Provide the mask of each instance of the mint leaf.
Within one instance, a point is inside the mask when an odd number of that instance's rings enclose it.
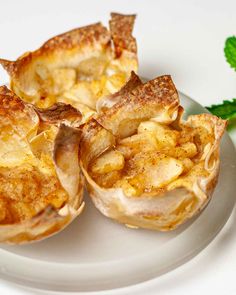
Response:
[[[227,61],[234,70],[236,70],[236,37],[234,36],[227,38],[225,44],[224,53],[225,51],[225,56]]]
[[[227,119],[230,120],[234,118],[236,118],[236,98],[235,98],[230,101],[228,100],[224,100],[222,104],[215,105],[209,106],[211,107],[206,107],[211,113],[223,119]]]

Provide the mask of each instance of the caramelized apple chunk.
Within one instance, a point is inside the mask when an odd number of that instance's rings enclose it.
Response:
[[[126,179],[131,186],[138,189],[139,192],[150,192],[150,191],[162,188],[169,183],[174,180],[182,173],[183,169],[183,164],[178,160],[169,157],[159,153],[159,152],[150,151],[145,153],[140,153],[136,155],[130,160],[126,164],[126,168],[124,172],[124,179]]]
[[[161,124],[151,120],[149,121],[143,122],[139,125],[138,129],[138,133],[143,133],[150,132],[154,134],[159,144],[159,145],[166,146],[170,146],[174,147],[176,144],[178,139],[179,133],[178,131],[174,130],[169,128],[168,125]]]
[[[121,187],[127,196],[138,196],[144,193],[151,194],[163,191],[168,184],[176,179],[182,174],[188,173],[194,165],[194,157],[198,154],[198,150],[194,140],[194,129],[188,129],[188,138],[186,135],[186,128],[176,131],[173,127],[166,124],[161,124],[152,120],[141,122],[137,129],[137,133],[131,136],[118,140],[115,149],[105,152],[91,163],[90,170],[94,179],[103,187]]]
[[[123,169],[124,165],[124,158],[121,152],[115,150],[111,150],[111,151],[106,152],[101,156],[94,161],[91,166],[91,172],[95,174],[103,174],[108,173],[114,171]]]
[[[157,146],[157,141],[154,135],[150,132],[145,132],[147,133],[140,134],[136,134],[130,137],[128,137],[119,141],[117,146],[116,148],[123,154],[125,158],[130,158],[136,154],[142,151],[144,152],[157,150],[158,144]]]

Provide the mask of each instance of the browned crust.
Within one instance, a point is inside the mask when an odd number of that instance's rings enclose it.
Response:
[[[105,109],[110,108],[117,103],[121,101],[133,90],[137,87],[143,84],[141,80],[137,74],[133,71],[132,70],[130,77],[128,81],[119,91],[115,93],[100,99],[97,104],[97,112],[99,113]]]
[[[56,36],[50,39],[43,44],[41,48],[44,51],[49,51],[54,50],[59,48],[62,49],[72,49],[72,48],[84,45],[90,45],[96,42],[107,44],[109,40],[110,35],[106,27],[105,27],[99,22],[94,24],[89,25],[79,28],[74,29]]]
[[[129,79],[125,85],[117,92],[111,95],[110,97],[111,99],[117,97],[117,96],[122,97],[126,96],[127,95],[133,90],[137,87],[143,84],[141,80],[137,74],[133,71],[132,71]]]
[[[25,103],[16,95],[9,89],[4,85],[2,86],[0,86],[0,112],[4,110],[6,112],[8,112],[8,110],[11,114],[13,110],[14,111],[20,110],[20,111],[24,110],[25,106]]]
[[[35,51],[27,52],[14,61],[4,59],[0,59],[0,63],[6,70],[10,76],[11,80],[11,87],[14,91],[18,95],[25,100],[34,104],[38,103],[39,99],[52,96],[53,100],[58,98],[60,91],[60,86],[56,86],[57,82],[54,79],[53,71],[57,69],[71,68],[75,70],[74,73],[80,75],[79,70],[82,62],[91,58],[104,58],[120,70],[126,75],[129,74],[132,69],[136,70],[137,66],[136,45],[135,39],[131,36],[135,17],[131,15],[112,14],[111,25],[113,36],[108,29],[100,23],[97,23],[72,30],[51,38]],[[67,87],[71,87],[75,81],[74,76]],[[119,56],[115,53],[119,52],[123,53],[120,59],[116,60]],[[121,31],[119,26],[124,26],[125,32]],[[47,107],[51,100],[45,100]],[[126,33],[130,35],[127,37],[123,35]],[[43,100],[40,104],[40,106],[44,105]]]
[[[170,75],[165,75],[157,77],[155,79],[151,80],[144,84],[136,88],[131,92],[133,97],[139,102],[144,105],[144,104],[151,103],[156,105],[169,106],[178,106],[179,104],[179,99],[177,91],[172,79]]]
[[[19,72],[36,58],[49,55],[60,50],[71,50],[75,48],[81,49],[86,46],[94,47],[97,42],[106,48],[106,47],[110,46],[111,38],[110,33],[106,27],[105,27],[100,23],[101,22],[74,29],[51,38],[47,41],[38,49],[31,52],[27,52],[21,56],[15,61],[11,61],[4,59],[0,59],[0,63],[9,74],[13,78],[17,77]],[[135,15],[123,15],[112,12],[111,17],[110,25],[112,38],[114,42],[115,51],[118,58],[124,49],[125,50],[136,53],[137,51],[136,41],[131,35],[133,28],[135,17]]]
[[[179,100],[178,93],[172,80],[170,75],[165,75],[156,78],[148,82],[137,87],[130,92],[125,92],[120,101],[111,108],[102,113],[97,117],[97,121],[106,129],[112,131],[114,135],[118,135],[118,130],[121,118],[123,120],[133,119],[144,120],[148,118],[152,118],[159,114],[161,109],[166,111],[177,108],[179,104]]]
[[[39,116],[41,121],[51,124],[58,124],[64,121],[68,121],[72,123],[76,121],[78,122],[82,120],[82,115],[79,110],[75,109],[75,108],[68,104],[61,103],[57,103],[46,109],[42,109],[40,108],[34,107],[35,110]]]
[[[82,201],[83,195],[83,180],[80,173],[78,154],[79,141],[81,134],[81,130],[62,125],[59,129],[58,135],[54,143],[54,151],[55,169],[61,171],[58,175],[58,179],[61,185],[63,186],[69,197],[69,201],[61,206],[59,209],[50,204],[46,205],[44,209],[36,215],[31,218],[12,224],[0,224],[0,242],[19,244],[43,239],[61,230],[77,216],[80,214],[84,206]],[[37,113],[34,109],[32,105],[24,102],[5,86],[0,86],[0,115],[3,117],[7,116],[12,117],[16,116],[16,125],[17,123],[17,117],[16,112],[20,113],[21,119],[27,116],[31,118],[32,115],[34,120],[36,117],[39,122]],[[56,121],[60,115],[61,111],[71,112],[72,108],[70,105],[65,108],[64,104],[59,104],[58,108],[40,110],[41,119],[41,123],[45,120],[52,125],[52,121]],[[68,165],[68,161],[72,159],[74,165]],[[29,120],[29,128],[32,128],[31,123],[34,123]],[[78,115],[77,111],[74,115]]]
[[[136,15],[124,15],[116,13],[111,13],[111,19],[109,22],[112,39],[113,40],[115,49],[116,57],[120,56],[124,50],[126,50],[130,52],[137,53],[137,49],[136,40],[132,35],[133,28]]]
[[[11,119],[12,124],[19,124],[17,120],[26,120],[25,123],[29,133],[25,135],[30,137],[36,130],[38,128],[39,120],[38,116],[33,107],[33,106],[21,100],[14,92],[9,89],[4,85],[5,86],[0,86],[0,115],[3,117],[7,118],[7,117]],[[33,132],[32,134],[30,133]]]
[[[15,72],[17,71],[16,68],[17,68],[16,65],[17,61],[12,61],[0,58],[0,63],[2,66],[8,73],[11,77],[14,77]]]
[[[60,128],[55,140],[54,149],[54,160],[58,165],[58,167],[60,167],[59,160],[62,156],[62,155],[68,151],[74,151],[75,149],[78,150],[78,148],[81,136],[81,130],[75,128],[69,127],[63,124],[61,124]],[[78,154],[78,153],[79,152],[75,153]]]
[[[140,107],[145,106],[151,106],[151,105],[160,107],[171,106],[178,106],[179,102],[179,99],[177,91],[173,82],[170,75],[165,75],[156,78],[148,82],[137,87],[130,92],[126,91],[123,96],[123,100],[118,103],[111,109],[106,112],[106,118],[101,119],[103,122],[107,119],[119,109],[123,106],[128,104],[137,105]]]
[[[37,50],[32,52],[28,52],[24,54],[15,61],[11,61],[3,59],[0,59],[0,64],[4,67],[11,77],[17,77],[19,72],[36,58],[49,55],[59,50],[71,50],[75,48],[81,49],[85,46],[94,46],[95,43],[100,43],[101,45],[108,46],[110,42],[110,34],[106,27],[99,23],[94,24],[72,30],[56,36],[52,38],[47,41]]]
[[[71,124],[76,123],[79,125],[82,118],[82,115],[79,110],[75,109],[75,108],[68,104],[61,103],[57,103],[48,108],[44,109],[38,108],[32,105],[21,100],[14,92],[9,89],[4,85],[0,87],[0,112],[4,111],[6,113],[8,112],[12,114],[12,111],[20,111],[24,110],[26,106],[27,106],[35,111],[42,122],[50,124],[59,124],[64,121],[68,121]]]
[[[106,150],[115,145],[115,138],[112,133],[111,133],[102,127],[96,120],[92,118],[89,122],[84,125],[83,128],[81,140],[80,145],[80,158],[82,158],[83,156],[85,167],[87,163],[88,163],[94,158],[98,156]]]
[[[53,158],[55,165],[57,175],[64,189],[69,193],[70,199],[69,203],[73,208],[77,208],[81,204],[82,198],[80,193],[82,189],[83,185],[83,180],[81,176],[79,164],[79,144],[81,137],[81,129],[74,128],[61,124],[57,135],[55,141],[54,145]],[[77,197],[80,195],[80,198]]]

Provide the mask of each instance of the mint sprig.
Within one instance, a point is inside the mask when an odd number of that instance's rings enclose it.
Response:
[[[226,119],[230,121],[229,123],[231,123],[235,122],[236,116],[236,98],[235,98],[231,100],[224,100],[222,104],[214,105],[207,107],[206,108],[213,114],[223,119]],[[224,50],[225,56],[227,61],[234,70],[236,71],[236,36],[231,36],[226,39],[225,44]]]
[[[224,50],[225,56],[227,61],[234,70],[236,70],[236,37],[234,36],[227,38],[225,44]]]
[[[231,120],[235,118],[236,118],[236,98],[235,98],[230,101],[228,100],[224,100],[222,104],[215,105],[209,106],[211,107],[206,107],[211,113],[223,119],[226,119]]]

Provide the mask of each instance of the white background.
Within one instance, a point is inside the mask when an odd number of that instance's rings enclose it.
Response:
[[[0,57],[13,60],[26,51],[35,49],[50,37],[70,29],[102,20],[106,25],[111,11],[127,13],[137,13],[138,17],[136,22],[134,34],[137,38],[140,64],[140,75],[151,78],[163,74],[171,74],[178,89],[205,105],[219,102],[223,99],[236,97],[236,74],[228,65],[225,60],[223,51],[225,39],[229,36],[236,34],[236,1],[220,1],[208,0],[204,1],[190,0],[166,1],[160,0],[103,0],[93,1],[89,0],[77,1],[68,0],[62,1],[4,1],[0,0]],[[133,294],[166,294],[170,295],[185,294],[236,294],[236,212],[234,212],[227,224],[215,240],[204,251],[191,261],[178,269],[157,279],[134,287]],[[0,279],[0,294],[36,294],[36,292],[4,282]],[[7,81],[7,75],[0,69],[0,83]],[[127,294],[128,288],[123,290],[109,292],[109,294]],[[106,291],[100,294],[108,294]]]

